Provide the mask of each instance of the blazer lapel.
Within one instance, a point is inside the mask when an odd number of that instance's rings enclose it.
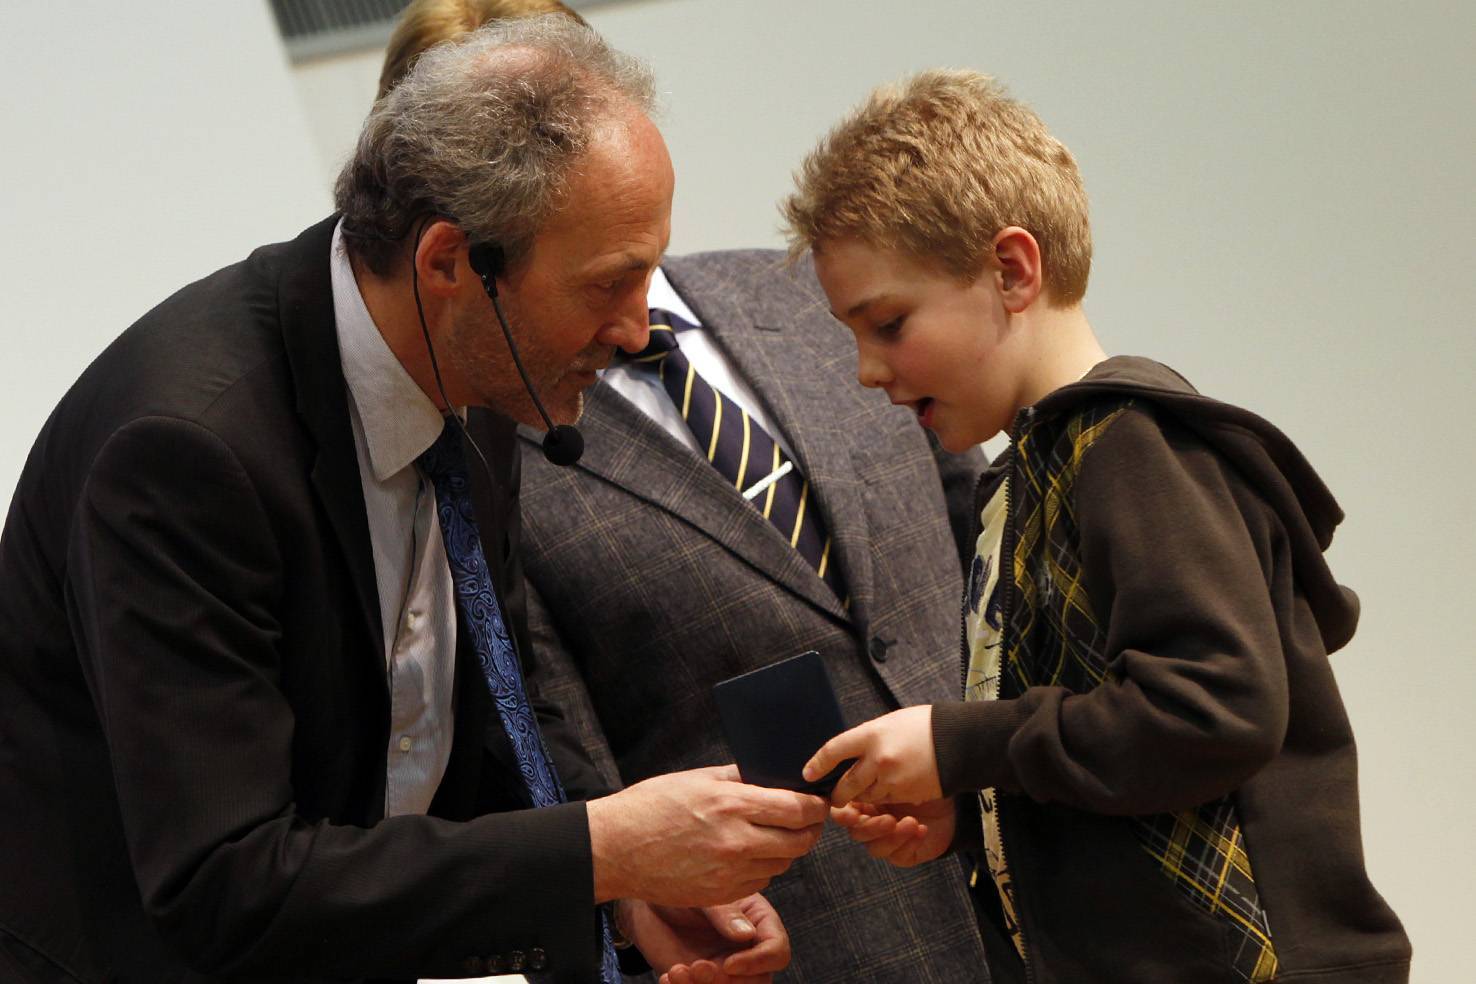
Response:
[[[791,591],[837,617],[845,617],[838,600],[803,559],[779,534],[718,472],[608,386],[598,385],[586,395],[586,410],[579,425],[586,438],[586,451],[577,466],[621,487],[686,522]]]
[[[718,288],[722,282],[693,275],[679,259],[665,265],[668,277],[764,406],[810,484],[811,505],[819,509],[832,540],[832,555],[839,564],[848,594],[848,617],[862,625],[870,602],[871,575],[868,531],[855,467],[846,448],[853,442],[835,431],[850,416],[859,396],[849,361],[821,352],[795,323],[827,315],[816,300],[797,289],[775,296],[748,291],[742,297]],[[812,591],[834,601],[834,596],[802,558],[779,537],[757,511],[750,511],[756,527],[771,536],[798,564],[796,568]],[[774,344],[784,334],[784,358],[773,358]],[[806,354],[794,359],[796,349]]]
[[[336,216],[310,228],[283,249],[278,295],[283,340],[294,383],[297,410],[317,445],[317,456],[311,475],[312,484],[347,562],[360,621],[377,659],[376,677],[384,683],[383,636],[367,518],[338,347],[329,268],[329,253]]]

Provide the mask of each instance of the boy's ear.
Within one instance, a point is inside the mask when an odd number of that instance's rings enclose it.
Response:
[[[1032,234],[1019,226],[1009,226],[997,233],[994,240],[995,261],[992,265],[1006,310],[1012,314],[1022,313],[1038,299],[1043,289],[1043,272],[1039,245]]]

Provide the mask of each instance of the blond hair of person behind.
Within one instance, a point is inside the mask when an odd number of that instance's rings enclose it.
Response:
[[[377,98],[381,98],[406,75],[423,52],[436,44],[456,38],[495,20],[555,13],[561,13],[586,26],[583,18],[559,0],[412,0],[403,11],[388,42]]]
[[[1086,192],[1073,156],[1029,107],[1009,97],[1002,85],[987,75],[968,70],[931,70],[875,90],[861,106],[835,126],[805,160],[796,175],[797,190],[781,204],[793,255],[822,246],[826,240],[855,237],[874,247],[903,251],[970,281],[984,270],[996,233],[1009,225],[1029,230],[1040,245],[1049,304],[1058,308],[1078,303],[1084,295],[1090,271],[1091,241]]]

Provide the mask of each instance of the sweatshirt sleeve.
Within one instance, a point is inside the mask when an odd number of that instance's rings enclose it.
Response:
[[[1103,633],[1107,674],[1101,684],[1084,694],[1057,687],[1033,687],[1016,699],[935,707],[934,730],[944,794],[992,786],[1036,799],[1101,813],[1128,815],[1182,809],[1211,800],[1238,787],[1278,753],[1287,727],[1288,695],[1278,627],[1265,575],[1281,525],[1228,464],[1189,430],[1134,407],[1115,420],[1083,459],[1074,493],[1083,583]]]

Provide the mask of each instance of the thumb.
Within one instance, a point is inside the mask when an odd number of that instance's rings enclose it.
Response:
[[[859,757],[865,746],[867,725],[861,725],[830,739],[815,753],[802,769],[803,778],[808,782],[814,782],[825,776],[844,760]]]
[[[745,914],[739,901],[725,904],[704,907],[703,912],[713,928],[729,941],[735,943],[746,943],[756,936],[757,930]]]

